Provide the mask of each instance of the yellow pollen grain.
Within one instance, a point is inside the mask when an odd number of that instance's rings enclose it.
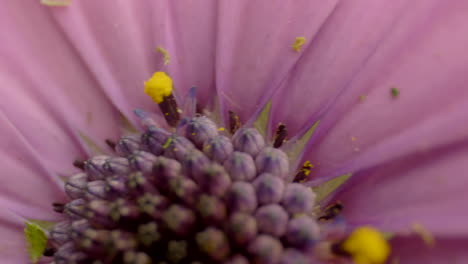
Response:
[[[413,223],[412,226],[412,230],[418,235],[419,235],[424,242],[427,246],[432,247],[435,245],[435,239],[433,235],[422,225],[419,223]]]
[[[159,104],[164,101],[164,98],[172,94],[173,84],[172,80],[166,73],[162,72],[155,72],[149,80],[144,83],[144,92],[153,99],[153,101]]]
[[[351,140],[354,141],[356,141],[356,137],[352,136],[351,135]]]
[[[162,47],[160,46],[159,45],[156,49],[156,52],[158,52],[162,54],[164,59],[164,65],[168,65],[170,62],[170,55],[168,51]]]
[[[292,46],[292,48],[295,52],[299,52],[300,51],[302,46],[304,45],[306,41],[305,37],[296,37],[294,42]]]
[[[366,97],[366,95],[360,95],[359,98],[360,103],[361,102],[365,101]]]
[[[363,227],[356,228],[342,244],[341,246],[344,251],[350,254],[352,258],[356,264],[381,264],[385,263],[390,254],[391,249],[389,244],[382,234],[376,229],[372,227],[368,226],[361,226]]]
[[[58,6],[67,6],[71,4],[71,0],[42,0],[39,2],[43,5],[50,6],[60,7]]]
[[[225,131],[225,128],[224,127],[220,127],[219,129],[218,127],[218,131]]]

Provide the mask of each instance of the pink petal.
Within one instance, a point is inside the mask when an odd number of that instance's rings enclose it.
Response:
[[[457,26],[466,22],[465,11],[468,5],[465,1],[440,2],[436,0],[422,1],[377,1],[354,0],[342,2],[315,39],[292,75],[292,79],[276,99],[278,105],[273,123],[284,122],[294,132],[307,121],[321,120],[308,154],[315,167],[312,172],[315,177],[328,178],[365,168],[418,151],[424,151],[465,138],[468,126],[463,116],[467,108],[468,91],[465,86],[468,77],[465,73],[468,60],[463,54],[468,43],[468,28]],[[390,91],[391,87],[396,87],[402,92],[398,98],[392,98]],[[366,95],[366,99],[360,103],[359,95]]]
[[[392,240],[392,254],[391,259],[397,260],[399,264],[436,264],[447,263],[460,264],[468,262],[468,252],[466,246],[468,244],[468,240],[464,239],[447,239],[441,238],[436,240],[435,247],[429,247],[423,243],[420,238],[408,237],[403,237]]]
[[[468,169],[468,141],[465,140],[435,149],[430,152],[424,152],[403,157],[398,160],[386,163],[372,169],[358,173],[352,179],[333,199],[342,201],[345,208],[343,212],[346,220],[352,226],[372,224],[386,231],[410,232],[415,224],[421,225],[435,235],[440,235],[454,237],[463,237],[468,235],[468,213],[466,209],[468,178],[465,173]]]
[[[15,215],[4,208],[0,208],[0,254],[1,263],[7,264],[30,263],[28,257],[26,246],[23,233],[24,223],[24,219],[20,217]]]
[[[229,109],[239,113],[243,122],[270,96],[293,69],[294,64],[302,57],[302,52],[296,52],[292,49],[292,45],[297,37],[306,37],[306,42],[302,50],[307,48],[335,8],[337,1],[330,1],[310,0],[290,2],[278,0],[258,1],[242,0],[238,1],[219,1],[218,27],[216,61],[216,84],[224,113]]]

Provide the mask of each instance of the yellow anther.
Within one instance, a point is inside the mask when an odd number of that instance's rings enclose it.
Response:
[[[305,37],[297,37],[296,36],[295,41],[292,46],[293,50],[297,52],[299,52],[301,48],[305,43],[306,41]]]
[[[344,251],[350,254],[356,264],[378,264],[385,263],[390,253],[390,245],[384,237],[379,231],[374,228],[368,226],[364,226],[358,228],[353,231],[347,239],[343,242],[341,246]]]
[[[145,87],[144,92],[152,98],[155,102],[159,104],[160,103],[164,100],[164,97],[171,95],[173,87],[173,83],[172,80],[166,73],[162,72],[157,72],[153,74],[153,75],[149,80],[144,83]]]

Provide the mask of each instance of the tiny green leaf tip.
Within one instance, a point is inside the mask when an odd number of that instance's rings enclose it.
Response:
[[[267,102],[259,114],[253,125],[259,132],[262,136],[266,137],[267,135],[267,129],[270,115],[271,105],[272,104],[271,100]]]
[[[334,178],[330,180],[323,183],[316,187],[311,188],[316,194],[316,201],[317,203],[323,200],[324,199],[347,181],[352,175],[353,174],[349,173]]]
[[[392,87],[391,90],[391,94],[393,98],[394,98],[398,97],[400,93],[399,89],[395,88],[397,87]]]
[[[25,222],[24,235],[27,245],[27,249],[30,259],[33,263],[37,263],[43,254],[47,244],[47,236],[43,228],[39,225],[33,222]]]

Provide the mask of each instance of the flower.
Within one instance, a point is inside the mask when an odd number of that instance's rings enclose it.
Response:
[[[64,7],[51,7],[32,2],[11,1],[0,10],[1,32],[7,35],[0,46],[2,58],[2,148],[1,227],[0,257],[4,263],[27,262],[22,232],[26,220],[37,219],[58,221],[61,215],[50,213],[50,202],[66,201],[60,178],[72,173],[72,160],[91,157],[107,138],[117,139],[127,127],[117,121],[122,114],[137,124],[133,109],[154,109],[154,103],[141,92],[142,82],[157,70],[169,71],[180,99],[193,84],[199,87],[197,98],[202,106],[209,106],[216,92],[226,121],[231,109],[243,124],[272,97],[270,131],[273,135],[277,124],[283,122],[290,136],[297,134],[320,119],[303,158],[310,161],[303,171],[312,181],[304,184],[315,185],[351,172],[353,176],[322,204],[326,206],[340,200],[343,205],[342,215],[348,228],[369,225],[394,234],[391,259],[400,263],[446,263],[466,260],[466,213],[464,207],[466,184],[466,101],[464,48],[467,42],[464,24],[467,5],[462,1],[351,1],[267,1],[182,2],[154,1],[126,2],[122,1],[74,2]],[[197,240],[224,239],[214,230],[207,230]],[[271,239],[263,238],[253,247],[255,252]],[[172,243],[170,248],[177,252],[183,251],[184,244]],[[294,259],[298,252],[288,251],[287,255]],[[163,123],[163,116],[154,116],[157,123]],[[100,185],[94,183],[93,190],[100,191]],[[96,210],[108,207],[95,204]],[[150,224],[145,230],[155,230]],[[145,159],[143,154],[135,159]]]

